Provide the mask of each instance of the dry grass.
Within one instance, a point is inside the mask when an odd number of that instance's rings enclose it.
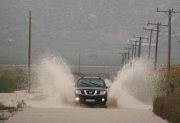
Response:
[[[180,74],[180,64],[178,65],[171,65],[170,71],[172,72],[170,73]],[[162,69],[161,67],[161,72],[162,70],[165,74],[167,71],[167,67],[163,67]]]
[[[173,88],[171,87],[176,88],[180,87],[180,65],[172,65],[171,67],[171,71],[168,75],[167,72],[167,67],[161,68],[161,70],[160,70],[162,74],[162,79],[160,83],[159,89],[163,91],[168,91],[172,89]]]
[[[160,96],[156,97],[153,103],[153,112],[157,115],[173,123],[180,123],[180,65],[172,65],[170,74],[166,74],[167,72],[167,67],[162,68],[161,70],[164,74],[163,75],[163,79],[160,85],[161,91],[165,93],[164,94]]]
[[[180,123],[180,88],[179,88],[175,90],[171,93],[172,94],[160,96],[155,99],[153,105],[153,112],[157,115],[172,122],[173,123]]]

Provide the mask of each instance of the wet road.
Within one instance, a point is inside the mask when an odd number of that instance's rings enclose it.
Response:
[[[168,123],[168,122],[158,117],[152,113],[153,112],[149,110],[123,109],[119,109],[91,108],[26,108],[28,109],[24,109],[24,111],[20,111],[15,115],[12,117],[7,121],[4,123]]]

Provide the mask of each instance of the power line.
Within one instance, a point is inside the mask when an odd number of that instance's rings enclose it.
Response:
[[[175,27],[176,27],[180,19],[180,15],[175,25]]]
[[[170,8],[172,8],[172,6],[175,0],[173,0],[171,4]]]
[[[176,34],[175,33],[175,32],[172,28],[173,33],[174,33],[177,40],[180,41]]]
[[[180,41],[175,32],[173,28],[172,30],[178,42],[179,41]],[[176,27],[180,19],[180,16],[179,16],[177,21],[175,25],[175,27]],[[173,0],[170,8],[172,8],[172,6],[175,0]]]

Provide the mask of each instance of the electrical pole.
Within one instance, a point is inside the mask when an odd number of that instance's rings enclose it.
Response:
[[[125,64],[125,54],[127,53],[120,53],[118,54],[122,54],[122,68]]]
[[[79,70],[78,68],[79,76],[81,72],[80,69],[80,64],[81,66],[80,62],[81,58],[80,60],[81,54],[79,52]]]
[[[166,11],[160,10],[157,8],[157,12],[163,12],[168,13],[169,18],[168,19],[168,73],[170,73],[171,59],[171,17],[172,13],[180,13],[180,11],[174,11],[173,9],[171,10]]]
[[[134,54],[134,58],[136,58],[136,52],[137,46],[137,42],[140,42],[138,41],[134,41],[135,43],[135,49],[133,50],[135,50]]]
[[[132,48],[129,47],[127,48],[123,48],[128,50],[128,54],[127,52],[128,56],[128,59],[127,59],[129,63],[130,55],[130,49]]]
[[[137,42],[140,42],[138,41],[130,40],[128,41],[133,41],[134,43],[134,60],[136,57],[136,52],[137,46]]]
[[[31,86],[30,88],[31,84],[31,9],[29,12],[29,36],[28,49],[28,92],[30,92]]]
[[[151,46],[152,39],[152,35],[153,31],[158,31],[153,29],[148,29],[143,27],[143,30],[147,30],[150,31],[150,37],[149,44],[148,57],[148,61],[150,58]]]
[[[148,25],[156,25],[157,27],[156,33],[157,32],[156,36],[156,40],[155,53],[155,57],[154,66],[154,70],[156,70],[157,65],[157,61],[158,47],[159,37],[159,33],[160,31],[159,30],[160,26],[165,26],[167,25],[163,25],[160,23],[152,23],[148,22]]]
[[[124,65],[124,54],[122,54],[122,68]]]
[[[124,64],[128,63],[127,62],[127,54],[129,53],[124,53]]]
[[[139,38],[139,43],[138,54],[138,58],[140,58],[141,54],[141,47],[142,39],[149,39],[142,36],[136,37],[134,35],[134,38]]]
[[[131,48],[133,50],[131,47],[126,47],[128,48],[123,48],[128,50],[127,56],[128,54],[127,58],[128,56],[128,63],[130,59]]]
[[[131,50],[132,48],[132,60],[134,57],[134,51],[135,47],[134,49],[135,45],[136,44],[127,44],[132,46]]]

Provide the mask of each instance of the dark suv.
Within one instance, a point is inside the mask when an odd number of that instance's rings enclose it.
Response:
[[[107,87],[103,79],[99,77],[87,77],[83,76],[79,78],[75,86],[75,99],[76,103],[80,104],[81,106],[81,103],[89,105],[96,105],[96,104],[100,105],[104,107],[108,107],[106,106],[107,98]]]

